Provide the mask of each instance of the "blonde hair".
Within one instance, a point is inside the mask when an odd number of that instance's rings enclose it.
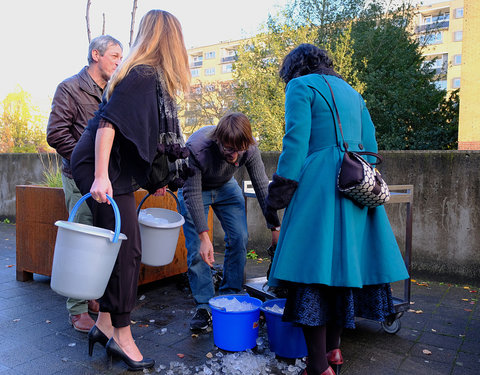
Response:
[[[162,75],[165,82],[168,93],[174,98],[178,91],[188,92],[190,81],[190,72],[187,53],[184,42],[181,26],[177,18],[168,12],[161,10],[151,10],[141,18],[138,32],[129,54],[123,61],[117,69],[110,80],[106,89],[106,96],[107,100],[110,98],[116,86],[130,71],[133,67],[143,64],[152,66]]]

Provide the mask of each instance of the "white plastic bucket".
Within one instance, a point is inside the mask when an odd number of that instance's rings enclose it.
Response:
[[[174,257],[181,227],[185,221],[182,215],[174,211],[162,208],[147,208],[139,211],[139,222],[142,246],[142,255],[141,262],[150,266],[161,266],[166,265],[172,262]]]
[[[115,232],[106,229],[72,222],[79,207],[91,194],[89,193],[80,199],[74,207],[67,221],[58,221],[54,224],[58,227],[52,267],[51,284],[51,289],[63,296],[85,300],[99,299],[103,295],[114,266],[122,240],[128,238],[120,232],[120,217],[117,205],[111,197],[107,196],[110,201],[115,214]]]

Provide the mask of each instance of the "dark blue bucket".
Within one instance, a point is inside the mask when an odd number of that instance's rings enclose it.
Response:
[[[260,308],[262,301],[258,299],[250,297],[249,295],[224,295],[212,298],[209,302],[212,312],[212,320],[214,343],[218,348],[229,351],[242,351],[255,347],[258,334]],[[231,299],[235,298],[240,302],[246,302],[253,305],[254,309],[246,311],[225,311],[225,309],[219,308],[214,306],[216,300],[223,298]]]
[[[271,308],[275,305],[283,309],[286,301],[285,299],[273,299],[267,301],[262,304],[261,309],[264,314],[266,319],[267,329],[270,351],[274,352],[277,356],[287,358],[302,358],[307,356],[307,349],[303,332],[301,328],[293,325],[291,322],[282,322],[282,314],[268,310],[267,308]]]

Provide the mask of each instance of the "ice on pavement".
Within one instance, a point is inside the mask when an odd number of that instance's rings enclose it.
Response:
[[[225,309],[225,311],[230,312],[250,311],[258,308],[258,306],[248,302],[244,301],[240,302],[237,298],[215,298],[210,300],[210,304],[215,307],[221,309]]]
[[[206,360],[204,364],[199,366],[189,367],[182,363],[177,361],[170,362],[169,366],[161,365],[156,368],[154,372],[164,375],[297,375],[300,371],[306,367],[305,362],[300,359],[295,360],[295,364],[291,364],[277,360],[275,354],[266,349],[263,354],[254,353],[248,350],[244,352],[240,352],[225,354],[219,352],[211,359]]]

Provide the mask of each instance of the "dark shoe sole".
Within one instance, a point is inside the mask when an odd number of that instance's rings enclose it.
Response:
[[[193,331],[202,331],[207,329],[210,325],[210,324],[205,325],[207,326],[197,327],[190,327],[190,330]]]

